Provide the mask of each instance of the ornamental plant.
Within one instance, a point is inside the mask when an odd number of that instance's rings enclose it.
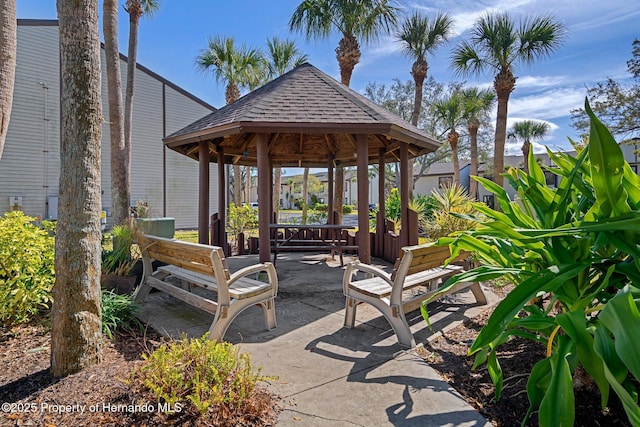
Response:
[[[589,374],[600,391],[602,408],[606,406],[612,390],[619,397],[631,425],[640,426],[640,411],[637,387],[640,380],[640,340],[636,339],[640,326],[640,180],[625,161],[621,150],[608,130],[594,115],[586,100],[585,107],[591,119],[590,142],[576,157],[563,153],[548,153],[556,166],[547,169],[561,177],[558,189],[546,187],[544,173],[531,153],[528,159],[529,175],[513,168],[505,175],[519,195],[519,201],[511,201],[504,190],[487,179],[475,178],[494,194],[502,210],[495,211],[480,203],[474,205],[480,215],[459,215],[476,222],[476,228],[440,239],[437,243],[450,245],[453,258],[463,250],[473,252],[482,263],[479,267],[450,279],[441,292],[461,281],[482,281],[505,277],[518,285],[498,305],[470,348],[469,355],[475,355],[474,368],[485,364],[495,386],[495,398],[500,399],[504,380],[496,350],[513,335],[532,340],[546,347],[546,357],[538,362],[529,374],[527,389],[530,407],[523,420],[523,425],[537,408],[539,426],[569,426],[574,424],[574,401],[573,378],[579,365]]]
[[[47,230],[34,225],[35,218],[25,215],[22,211],[6,212],[5,216],[0,218],[0,326],[9,327],[15,324],[29,322],[40,310],[47,309],[52,301],[51,290],[55,281],[54,266],[54,239]]]

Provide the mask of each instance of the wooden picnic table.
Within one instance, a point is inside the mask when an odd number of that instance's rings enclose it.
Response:
[[[273,263],[276,264],[277,252],[294,251],[319,251],[330,250],[333,255],[336,251],[340,256],[341,265],[344,265],[343,260],[343,251],[348,250],[357,251],[358,245],[348,245],[347,240],[343,236],[343,230],[355,230],[355,226],[340,224],[270,224],[271,245],[271,249],[274,255]]]

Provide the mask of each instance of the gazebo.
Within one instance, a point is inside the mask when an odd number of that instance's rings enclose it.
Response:
[[[407,224],[409,198],[412,172],[409,159],[435,150],[440,146],[440,142],[322,72],[307,62],[252,92],[165,138],[165,146],[199,161],[199,195],[198,220],[199,242],[209,244],[209,163],[215,161],[218,165],[219,200],[218,213],[224,228],[225,196],[225,164],[257,166],[258,171],[259,231],[259,257],[261,262],[268,261],[270,256],[270,239],[269,226],[272,216],[272,171],[274,167],[320,167],[328,169],[329,183],[328,193],[329,207],[329,218],[333,218],[333,171],[336,166],[357,166],[357,193],[358,229],[369,230],[368,208],[368,165],[379,164],[379,187],[380,213],[377,232],[382,232],[384,207],[384,166],[386,162],[400,162],[401,222]],[[369,232],[360,232],[358,237],[359,257],[363,262],[370,262],[371,248]],[[400,245],[406,245],[410,240],[405,226],[400,235]],[[224,236],[223,230],[219,230],[218,236]],[[210,242],[218,245],[222,242]]]

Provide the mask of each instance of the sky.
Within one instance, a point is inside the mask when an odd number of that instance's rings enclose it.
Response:
[[[518,66],[515,71],[518,81],[509,101],[508,124],[527,119],[546,121],[552,127],[549,136],[534,147],[538,153],[544,145],[554,149],[570,149],[568,138],[578,139],[577,132],[571,127],[570,110],[584,106],[586,88],[609,77],[622,82],[631,82],[625,61],[630,60],[633,39],[640,38],[640,0],[400,0],[398,4],[406,16],[418,10],[431,18],[441,11],[448,12],[455,22],[454,36],[449,43],[428,56],[429,74],[442,83],[463,81],[469,86],[492,87],[493,76],[489,74],[471,78],[457,76],[449,67],[452,48],[459,42],[468,38],[470,29],[478,17],[490,12],[507,12],[517,18],[547,13],[565,25],[567,32],[563,45],[556,52],[532,65]],[[332,77],[340,79],[335,52],[341,34],[335,33],[325,40],[306,40],[302,34],[290,32],[288,25],[291,15],[302,0],[239,0],[231,1],[209,0],[159,0],[160,8],[154,15],[140,20],[138,62],[217,108],[225,105],[224,84],[216,82],[212,74],[197,70],[194,64],[195,57],[207,46],[207,39],[216,36],[232,36],[237,43],[266,50],[266,38],[292,39],[301,51],[309,56],[309,62]],[[391,84],[394,79],[409,80],[412,61],[401,54],[401,46],[392,34],[371,44],[362,46],[362,56],[352,75],[351,88],[362,94],[368,83]],[[56,19],[55,0],[17,0],[17,18],[42,19]],[[119,17],[119,50],[126,54],[128,39],[128,15],[123,11]],[[507,143],[507,154],[519,154],[519,144]]]

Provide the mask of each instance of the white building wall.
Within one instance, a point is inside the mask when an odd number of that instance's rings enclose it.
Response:
[[[0,162],[0,215],[11,209],[10,196],[21,197],[23,211],[29,215],[46,219],[55,215],[56,206],[47,206],[46,202],[58,196],[60,129],[60,92],[58,28],[54,21],[40,21],[27,25],[18,25],[18,48],[13,110],[3,156]],[[175,217],[176,228],[197,228],[198,181],[198,163],[165,148],[162,142],[163,137],[187,125],[212,111],[208,106],[156,75],[142,67],[137,69],[133,111],[131,174],[131,205],[141,200],[148,203],[151,215]],[[103,65],[102,80],[103,115],[105,119],[102,128],[102,208],[111,212],[110,142],[106,69]],[[211,165],[211,205],[217,207],[217,169]],[[123,99],[126,85],[126,62],[121,60]],[[166,155],[166,167],[162,168]],[[104,65],[104,51],[101,60]]]

